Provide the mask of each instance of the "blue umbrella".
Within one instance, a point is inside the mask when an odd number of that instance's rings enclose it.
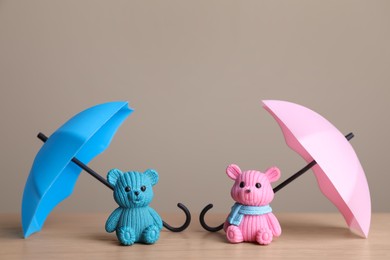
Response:
[[[111,189],[114,188],[105,179],[85,164],[102,152],[108,147],[117,129],[133,110],[129,108],[127,102],[110,102],[92,107],[76,115],[69,120],[48,138],[42,133],[38,133],[38,138],[45,142],[35,159],[25,186],[22,204],[22,224],[24,236],[26,238],[35,232],[40,231],[47,217],[54,208],[58,204],[69,196],[72,192],[78,177],[82,169]],[[189,226],[191,219],[191,215],[188,209],[182,204],[178,202],[177,206],[184,211],[186,218],[185,223],[179,227],[173,227],[163,221],[164,227],[173,232],[180,232],[184,230]]]
[[[77,114],[69,120],[55,132],[54,132],[40,150],[36,156],[25,186],[22,203],[22,224],[24,236],[26,238],[33,233],[40,231],[47,217],[54,207],[69,196],[72,192],[81,170],[76,164],[71,162],[76,155],[78,160],[87,163],[106,149],[109,145],[117,129],[133,110],[129,108],[127,102],[110,102],[94,106]]]

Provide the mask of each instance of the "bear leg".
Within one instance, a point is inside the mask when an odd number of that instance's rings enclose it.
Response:
[[[227,227],[226,232],[226,236],[229,242],[234,243],[239,243],[244,241],[242,233],[239,227],[234,225],[231,225]]]
[[[135,234],[134,230],[127,226],[120,226],[116,231],[116,233],[117,237],[121,244],[126,246],[133,245],[135,242]]]
[[[273,238],[273,234],[271,230],[267,228],[262,228],[257,232],[256,236],[256,240],[259,244],[263,245],[267,245],[271,243]]]
[[[142,241],[145,243],[149,244],[153,244],[159,239],[160,233],[160,229],[155,225],[149,225],[142,233]]]

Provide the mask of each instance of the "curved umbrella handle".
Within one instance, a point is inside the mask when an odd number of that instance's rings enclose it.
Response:
[[[181,209],[182,209],[185,214],[186,218],[186,219],[183,225],[179,227],[173,227],[165,222],[164,220],[163,222],[163,226],[170,231],[175,232],[181,232],[185,230],[190,224],[191,220],[191,216],[190,212],[187,207],[183,204],[182,203],[178,203],[177,206]]]
[[[210,232],[215,232],[219,231],[223,229],[224,223],[223,223],[220,225],[215,227],[211,227],[205,223],[204,217],[205,219],[205,215],[213,206],[213,204],[208,204],[201,212],[199,216],[199,220],[202,227],[206,230]]]

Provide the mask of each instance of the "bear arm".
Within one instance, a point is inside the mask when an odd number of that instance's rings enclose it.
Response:
[[[277,237],[281,235],[282,230],[278,220],[274,214],[272,213],[270,213],[266,215],[267,221],[269,226],[273,233],[273,235]]]
[[[108,218],[106,222],[105,228],[107,232],[111,233],[111,232],[115,231],[119,221],[121,215],[123,211],[123,208],[119,207],[118,208],[114,210]]]
[[[163,225],[162,220],[158,213],[152,208],[149,207],[148,209],[150,214],[152,217],[154,222],[161,231]]]

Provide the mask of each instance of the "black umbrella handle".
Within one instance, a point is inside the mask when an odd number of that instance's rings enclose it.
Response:
[[[93,177],[112,190],[114,190],[114,188],[109,182],[96,172],[85,164],[79,160],[75,157],[74,157],[70,160],[73,162],[77,165],[82,169],[88,173]],[[180,232],[185,230],[190,224],[191,220],[191,216],[190,212],[186,206],[178,202],[177,206],[181,209],[182,209],[185,214],[186,218],[185,222],[182,226],[178,227],[173,227],[168,224],[164,221],[163,222],[163,226],[169,230],[173,232]],[[48,137],[44,135],[44,134],[40,132],[37,136],[41,141],[46,142],[48,139]]]
[[[317,164],[318,163],[314,160],[313,160],[303,168],[291,176],[273,189],[274,193],[278,192],[279,190],[283,188],[290,183]],[[199,220],[202,227],[206,230],[210,232],[216,232],[222,230],[224,224],[214,227],[212,227],[206,224],[205,220],[205,216],[208,211],[213,207],[213,204],[209,204],[205,207],[204,207],[199,216]],[[354,137],[354,134],[351,132],[344,137],[349,141]]]
[[[219,225],[220,226],[212,227],[206,224],[205,220],[205,216],[208,211],[213,207],[213,204],[208,204],[201,212],[199,216],[199,220],[202,227],[206,230],[210,232],[217,232],[223,229],[224,223]]]
[[[180,232],[185,230],[190,224],[191,220],[191,216],[190,212],[187,207],[182,204],[183,203],[178,203],[177,206],[181,209],[182,209],[185,214],[186,218],[186,220],[184,224],[182,226],[178,227],[173,227],[165,222],[164,220],[163,222],[163,226],[167,229],[173,232]]]

